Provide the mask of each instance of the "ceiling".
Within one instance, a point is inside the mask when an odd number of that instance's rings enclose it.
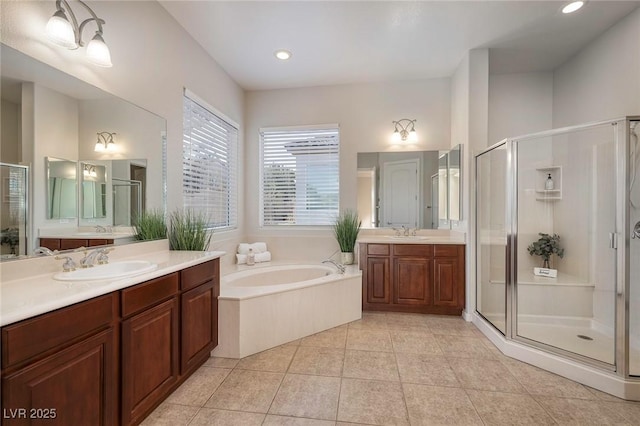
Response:
[[[397,80],[410,80],[451,76],[468,50],[476,48],[490,48],[490,69],[492,73],[503,73],[553,70],[638,6],[640,2],[590,0],[580,11],[564,16],[559,9],[569,1],[425,1],[411,2],[389,1],[256,1],[160,1],[163,6],[245,90],[260,90]],[[279,61],[273,56],[276,49],[288,49],[293,55],[289,61]]]

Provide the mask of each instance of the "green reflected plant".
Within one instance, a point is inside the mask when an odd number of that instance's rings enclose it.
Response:
[[[154,240],[167,238],[167,227],[165,221],[164,213],[160,210],[152,209],[142,213],[135,218],[135,236],[136,240]]]
[[[544,233],[539,233],[540,238],[536,241],[529,245],[527,249],[530,255],[536,255],[542,257],[545,262],[548,262],[550,258],[553,254],[557,255],[559,258],[563,258],[564,254],[564,249],[560,247],[560,237],[557,233],[552,235]]]
[[[203,251],[207,249],[211,239],[212,233],[208,231],[208,220],[206,215],[189,210],[179,210],[173,212],[170,216],[169,242],[171,250]]]
[[[361,222],[356,211],[345,209],[337,218],[333,227],[335,237],[343,253],[353,252],[361,224]]]

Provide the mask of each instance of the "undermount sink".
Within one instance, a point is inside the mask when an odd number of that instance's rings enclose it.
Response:
[[[158,265],[149,261],[137,260],[132,260],[128,261],[123,261],[115,262],[104,265],[98,265],[90,268],[78,269],[74,271],[57,273],[52,277],[56,280],[63,281],[85,281],[115,279],[134,276],[149,272],[157,269]]]
[[[396,239],[401,240],[426,240],[430,238],[432,237],[422,236],[405,236],[399,235],[401,236],[393,235],[387,235],[386,238]]]

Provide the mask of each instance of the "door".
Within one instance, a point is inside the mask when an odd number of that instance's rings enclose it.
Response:
[[[431,229],[437,229],[439,225],[439,174],[434,174],[431,178]]]
[[[217,344],[217,296],[214,281],[210,281],[182,294],[181,299],[181,341],[182,345],[181,360],[181,374],[198,365],[198,361],[201,361],[203,357],[208,357],[210,352]]]
[[[394,269],[393,292],[394,303],[402,305],[427,306],[431,306],[432,296],[431,298],[433,275],[433,260],[428,258],[408,257],[399,257],[394,259]]]
[[[384,214],[384,226],[391,227],[417,227],[419,214],[420,197],[419,196],[419,159],[406,160],[383,163],[384,197],[383,196],[384,204],[383,208]]]
[[[390,257],[368,257],[367,260],[366,282],[367,288],[367,303],[372,304],[387,304],[391,303],[390,284]]]

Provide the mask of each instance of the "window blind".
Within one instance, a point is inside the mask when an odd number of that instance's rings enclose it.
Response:
[[[339,131],[338,127],[322,128],[308,126],[286,129],[260,129],[261,153],[261,225],[266,226],[291,225],[332,225],[339,212]]]
[[[237,157],[238,129],[191,98],[185,92],[184,99],[183,170],[183,203],[185,208],[207,216],[210,228],[223,229],[237,227]]]

